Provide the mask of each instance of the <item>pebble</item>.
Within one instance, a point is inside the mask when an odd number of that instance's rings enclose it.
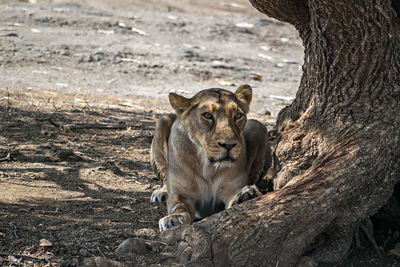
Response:
[[[50,240],[45,239],[41,239],[39,243],[39,246],[42,247],[51,247],[53,246],[52,242],[48,241]]]
[[[275,66],[279,68],[283,68],[287,65],[284,63],[276,63]]]
[[[84,257],[86,257],[88,254],[88,250],[83,248],[79,250],[79,253]]]
[[[251,77],[249,77],[253,80],[260,81],[262,81],[262,75],[257,73],[250,73]]]
[[[120,244],[116,250],[115,249],[115,254],[118,256],[124,256],[132,254],[145,254],[151,251],[151,247],[147,244],[145,240],[140,238],[128,238]]]
[[[241,23],[238,23],[234,26],[241,28],[253,28],[254,26],[253,24],[245,22]]]

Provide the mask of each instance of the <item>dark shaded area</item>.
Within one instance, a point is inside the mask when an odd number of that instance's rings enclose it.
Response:
[[[154,123],[152,112],[127,110],[115,108],[84,110],[65,108],[56,110],[48,106],[37,109],[26,103],[7,102],[0,106],[0,159],[10,154],[9,159],[0,163],[0,265],[9,265],[18,266],[50,263],[56,266],[79,266],[85,257],[100,257],[125,262],[132,265],[156,263],[161,259],[155,249],[145,256],[140,255],[124,258],[120,258],[114,255],[114,250],[126,238],[137,236],[157,242],[158,219],[165,211],[165,204],[149,203],[149,198],[153,187],[158,183],[152,173],[148,157]],[[126,123],[127,129],[61,129],[42,119],[50,117],[60,125],[84,123],[94,123],[111,124]],[[39,247],[40,239],[45,239],[53,243],[51,247]]]
[[[372,218],[374,226],[374,233],[377,240],[378,245],[382,247],[385,251],[393,248],[397,242],[400,242],[400,182],[395,187],[392,197],[388,201]]]
[[[400,1],[398,0],[392,0],[392,6],[396,13],[399,18],[400,18]]]

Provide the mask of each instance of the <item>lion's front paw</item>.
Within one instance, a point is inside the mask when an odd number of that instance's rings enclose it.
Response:
[[[171,214],[164,217],[159,220],[159,227],[160,231],[164,231],[173,227],[187,223],[191,223],[189,222],[188,221],[188,214],[184,213],[178,213],[174,214]]]
[[[167,199],[168,195],[166,187],[162,187],[153,191],[152,196],[151,194],[150,202],[165,202]]]
[[[229,208],[234,205],[239,204],[243,202],[254,198],[262,195],[258,189],[255,185],[248,185],[246,186],[245,186],[231,199],[227,207],[228,208]]]

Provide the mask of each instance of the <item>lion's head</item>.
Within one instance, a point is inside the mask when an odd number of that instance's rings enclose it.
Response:
[[[244,144],[243,133],[247,119],[247,115],[252,96],[252,88],[248,85],[242,85],[233,93],[227,90],[214,88],[201,91],[191,98],[187,98],[174,93],[169,93],[169,100],[183,126],[192,142],[200,148],[205,157],[212,163],[217,163],[232,162],[238,158]]]

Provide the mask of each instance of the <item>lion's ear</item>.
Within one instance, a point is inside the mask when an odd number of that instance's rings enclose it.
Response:
[[[250,85],[245,84],[238,87],[235,93],[236,98],[247,103],[247,105],[251,105],[250,104],[252,97],[252,89]]]
[[[190,107],[191,101],[191,100],[180,95],[173,93],[169,93],[169,100],[171,105],[175,110],[178,115],[182,113],[187,109]]]

